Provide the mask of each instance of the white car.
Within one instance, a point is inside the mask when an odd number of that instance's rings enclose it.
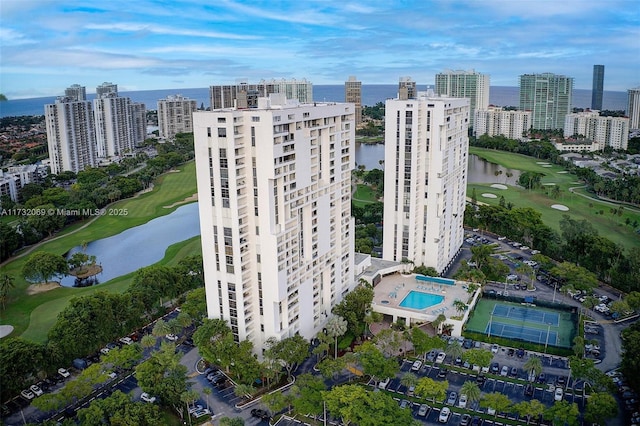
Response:
[[[130,337],[124,337],[119,339],[120,342],[126,345],[130,345],[134,342],[133,341]]]
[[[519,281],[520,279],[521,278],[517,275],[515,274],[509,274],[507,277],[507,281]]]
[[[65,378],[69,377],[70,375],[70,373],[64,368],[59,368],[57,371],[59,375],[60,375]]]
[[[522,263],[529,265],[527,266],[533,267],[537,266],[537,262],[532,260],[526,260]]]
[[[33,392],[29,389],[24,389],[26,390],[21,391],[21,396],[28,400],[35,398],[35,396]]]
[[[439,364],[443,363],[445,358],[446,358],[446,353],[444,352],[439,352],[437,356],[435,362],[435,363]]]
[[[386,378],[385,380],[379,382],[378,385],[379,388],[385,390],[388,385],[390,381],[390,378]]]
[[[203,409],[203,406],[198,404],[199,405],[195,405],[189,408],[189,414],[192,414],[197,411]]]
[[[168,334],[164,337],[168,340],[171,341],[177,341],[178,337],[174,334]]]
[[[34,396],[40,396],[44,393],[41,388],[34,384],[35,385],[31,385],[29,389],[36,395]]]
[[[556,389],[554,395],[554,400],[557,401],[561,401],[563,398],[563,389],[559,387],[557,388]]]
[[[447,423],[451,414],[449,407],[443,407],[440,412],[438,419],[439,422],[442,423]]]
[[[458,407],[461,408],[466,408],[467,402],[467,396],[464,394],[460,394],[458,402]]]
[[[211,411],[209,409],[205,408],[204,409],[198,410],[191,413],[193,417],[198,418],[206,415],[210,415],[211,413]]]
[[[493,344],[491,348],[491,352],[494,354],[498,353],[499,349],[499,345],[495,344]]]
[[[156,401],[156,397],[152,396],[145,392],[144,391],[141,395],[141,400],[149,403],[153,403]]]
[[[509,367],[505,365],[504,365],[501,370],[500,375],[504,377],[507,377],[509,372]]]
[[[415,360],[411,368],[412,371],[419,371],[422,365],[422,362],[419,360]]]
[[[100,349],[100,352],[104,355],[108,354],[110,350],[109,348],[105,347],[104,347]]]
[[[528,250],[531,248],[525,245],[523,246],[521,246],[520,249],[524,251]]]

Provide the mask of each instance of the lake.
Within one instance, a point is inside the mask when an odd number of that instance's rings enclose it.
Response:
[[[171,245],[188,239],[200,234],[198,202],[179,207],[173,212],[167,215],[153,219],[146,223],[126,230],[116,235],[88,243],[85,254],[96,256],[97,263],[101,265],[104,271],[96,276],[98,282],[104,282],[158,262],[164,257],[166,249]],[[75,286],[75,276],[66,276],[61,281],[61,285],[69,287]],[[78,245],[69,251],[68,256],[83,249]]]

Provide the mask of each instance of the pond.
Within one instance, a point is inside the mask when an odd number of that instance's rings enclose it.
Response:
[[[96,256],[97,263],[102,266],[103,271],[95,277],[98,282],[105,282],[109,280],[135,271],[143,267],[154,264],[164,257],[166,249],[171,245],[188,239],[200,234],[198,202],[179,207],[173,212],[167,215],[153,219],[145,224],[128,229],[116,235],[91,242],[86,246],[86,254]],[[61,285],[69,287],[76,285],[76,278],[72,276],[66,276],[61,281]],[[82,247],[78,246],[70,250],[67,257],[78,251],[82,251]]]

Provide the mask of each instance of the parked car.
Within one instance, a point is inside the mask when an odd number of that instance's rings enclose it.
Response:
[[[518,368],[516,367],[512,367],[509,374],[511,377],[516,378],[518,375]]]
[[[64,378],[66,378],[70,376],[70,373],[64,368],[59,368],[57,371],[59,375],[63,377]]]
[[[556,389],[554,395],[554,400],[557,401],[561,401],[563,398],[563,389],[559,387],[557,388]]]
[[[141,400],[149,403],[153,403],[156,401],[156,397],[154,396],[150,396],[148,393],[144,392],[141,395]]]
[[[195,411],[202,410],[203,408],[203,406],[198,404],[195,405],[189,408],[189,414],[193,414]]]
[[[499,368],[499,364],[495,362],[490,365],[490,369],[491,373],[496,374],[500,371]]]
[[[448,372],[449,371],[445,368],[440,368],[437,375],[438,378],[445,378],[447,376]]]
[[[34,396],[39,396],[43,395],[44,392],[43,391],[40,387],[34,384],[35,385],[31,385],[29,389],[36,395]]]
[[[429,410],[429,406],[426,404],[421,404],[418,410],[417,415],[421,417],[425,417],[427,414]]]
[[[110,350],[109,348],[105,347],[104,347],[100,349],[100,353],[104,355],[108,354]]]
[[[418,360],[416,360],[412,365],[411,370],[414,371],[419,371],[422,365],[422,361]]]
[[[542,384],[546,382],[546,376],[544,372],[542,374],[541,372],[537,379],[537,382]]]
[[[495,344],[494,343],[491,347],[491,352],[494,354],[498,353],[499,349],[499,345]]]
[[[471,416],[468,414],[466,413],[462,415],[460,421],[460,426],[467,426],[469,425],[471,420]]]
[[[123,337],[118,340],[123,344],[127,345],[131,345],[133,342],[133,340],[129,337]]]
[[[164,337],[168,340],[171,341],[177,341],[178,337],[174,334],[168,334]]]
[[[21,396],[28,400],[33,400],[31,399],[35,398],[35,395],[30,389],[26,389],[21,391]]]
[[[439,352],[435,360],[435,363],[439,363],[437,364],[443,363],[443,362],[446,357],[446,353],[444,352]]]
[[[404,399],[402,399],[400,403],[400,408],[403,409],[410,408],[410,402],[408,400]]]
[[[253,408],[255,409],[252,409],[250,413],[251,413],[252,417],[260,418],[262,420],[269,420],[271,417],[269,413],[266,410]]]
[[[440,412],[438,419],[439,422],[442,423],[447,423],[451,414],[451,412],[449,408],[447,407],[443,407]]]
[[[410,385],[406,392],[407,396],[413,396],[415,392],[415,386],[412,385],[411,387]]]
[[[505,365],[504,365],[501,370],[500,375],[504,377],[508,376],[509,372],[509,367]]]
[[[534,388],[532,384],[527,384],[527,385],[524,392],[526,396],[533,396],[534,390]]]
[[[478,385],[478,386],[482,387],[486,381],[486,377],[482,375],[480,375],[476,377],[476,382]]]
[[[192,413],[192,416],[196,418],[198,418],[207,415],[211,415],[211,411],[209,409],[205,408],[203,408]]]
[[[385,390],[388,385],[390,381],[390,379],[389,377],[379,382],[378,385],[379,388]]]
[[[458,396],[456,391],[451,391],[448,396],[448,398],[446,402],[446,404],[451,405],[455,405]]]
[[[458,402],[458,407],[461,408],[466,408],[467,404],[467,396],[464,394],[460,394],[460,396]]]

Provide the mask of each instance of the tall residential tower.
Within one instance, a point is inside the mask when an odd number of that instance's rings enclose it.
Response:
[[[474,126],[475,112],[478,110],[486,110],[489,104],[490,84],[490,76],[488,75],[479,73],[474,70],[465,71],[459,70],[456,71],[448,70],[435,75],[435,93],[441,96],[470,98],[470,126]]]
[[[200,220],[208,317],[224,319],[229,323],[236,341],[247,340],[253,342],[256,353],[261,356],[268,338],[284,339],[298,333],[309,340],[324,327],[331,310],[354,285],[354,233],[351,212],[351,172],[355,165],[353,149],[355,134],[354,108],[352,104],[328,103],[302,104],[294,100],[287,100],[283,94],[273,94],[268,98],[259,98],[256,108],[248,109],[231,108],[194,113],[194,132]]]
[[[636,87],[628,90],[628,106],[626,111],[630,121],[629,126],[630,129],[640,129],[640,87]]]
[[[566,115],[572,111],[572,95],[574,79],[563,75],[558,75],[550,73],[543,73],[541,74],[525,74],[520,76],[519,105],[520,110],[532,112],[531,126],[535,129],[562,129],[564,125]]]
[[[417,98],[387,100],[385,118],[385,155],[383,259],[395,261],[410,260],[417,266],[424,265],[442,272],[448,268],[462,246],[467,176],[468,148],[468,129],[470,117],[469,99],[436,97],[424,92],[419,92]]]
[[[359,81],[357,81],[355,76],[350,76],[348,80],[345,83],[345,102],[355,104],[355,121],[357,127],[362,123],[362,83]]]
[[[593,72],[592,89],[591,110],[602,110],[603,94],[603,85],[604,81],[605,65],[593,65]]]
[[[265,97],[273,93],[281,93],[288,99],[295,99],[303,103],[309,103],[313,102],[313,90],[312,83],[305,79],[299,80],[294,79],[288,80],[284,79],[278,80],[273,79],[268,81],[262,80],[256,84],[250,84],[243,80],[239,80],[235,84],[227,85],[212,85],[209,89],[211,109],[230,108],[236,108],[240,109],[251,108],[256,108],[259,97]]]
[[[171,95],[164,99],[158,100],[157,104],[157,108],[159,132],[159,136],[165,139],[172,138],[178,133],[191,133],[193,129],[192,115],[197,109],[197,101],[178,95]]]

